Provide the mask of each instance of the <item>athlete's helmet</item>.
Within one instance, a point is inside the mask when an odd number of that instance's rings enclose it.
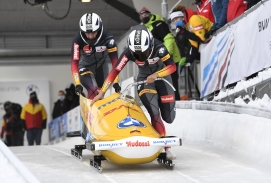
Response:
[[[145,26],[141,25],[137,25],[133,27],[133,29],[128,38],[128,45],[129,49],[134,57],[136,59],[140,61],[146,61],[151,56],[153,49],[154,45],[154,41],[153,37],[151,33]]]
[[[85,13],[81,18],[79,22],[79,26],[81,31],[80,32],[82,38],[87,44],[94,45],[98,42],[101,37],[103,30],[103,26],[101,18],[95,13]],[[94,32],[98,32],[96,38],[92,40],[87,39],[84,33],[92,33]]]

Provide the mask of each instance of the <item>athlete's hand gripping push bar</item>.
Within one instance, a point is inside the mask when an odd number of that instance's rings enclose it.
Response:
[[[145,81],[140,81],[133,83],[129,84],[122,93],[120,97],[120,98],[124,99],[125,98],[127,94],[133,86],[134,86],[146,83],[147,80],[143,80]],[[97,100],[101,100],[103,97],[103,95],[100,95],[100,92],[92,101],[90,105],[91,107]],[[174,87],[170,82],[163,78],[156,78],[155,81],[158,80],[162,80],[168,84],[174,91],[176,91]]]
[[[135,86],[146,83],[146,80],[142,81],[140,81],[133,83],[129,84],[122,93],[120,97],[121,98],[125,98],[126,95],[130,90],[133,86]],[[176,91],[174,87],[170,82],[163,78],[156,78],[155,81],[159,80],[163,80],[165,82],[175,91]]]

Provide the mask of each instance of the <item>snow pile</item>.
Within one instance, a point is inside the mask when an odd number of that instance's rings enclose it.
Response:
[[[263,71],[258,73],[258,76],[248,80],[245,80],[245,79],[238,82],[234,88],[228,89],[221,89],[221,90],[218,95],[214,97],[213,101],[220,101],[221,99],[226,97],[235,93],[237,93],[243,90],[247,91],[248,88],[257,84],[263,81],[271,78],[271,68],[268,68]],[[246,95],[245,97],[239,97],[234,100],[234,103],[242,105],[248,105],[258,107],[262,107],[267,109],[271,109],[271,101],[267,94],[264,94],[263,98],[261,99],[258,98],[252,99],[251,96]],[[253,94],[252,92],[251,95]]]

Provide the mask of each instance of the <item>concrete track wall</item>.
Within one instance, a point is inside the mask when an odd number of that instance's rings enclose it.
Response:
[[[166,124],[167,134],[169,136],[173,135],[182,138],[184,144],[190,144],[198,146],[208,149],[214,149],[232,158],[233,157],[240,161],[248,163],[252,163],[257,167],[266,170],[271,170],[271,148],[270,144],[271,136],[271,119],[269,118],[259,117],[248,114],[236,114],[238,110],[242,109],[241,106],[233,105],[232,104],[218,103],[214,105],[202,102],[178,102],[177,105],[175,121],[171,124]],[[251,109],[246,111],[252,111],[261,113],[268,110],[257,108],[249,108]],[[227,112],[217,112],[219,111],[229,111]],[[217,108],[210,109],[215,106]],[[248,107],[244,106],[243,107],[248,109]],[[203,110],[208,108],[210,110]]]

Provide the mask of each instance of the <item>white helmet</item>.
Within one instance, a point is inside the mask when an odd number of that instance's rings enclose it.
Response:
[[[87,33],[95,32],[101,30],[103,26],[102,25],[102,21],[100,17],[95,13],[87,13],[83,15],[80,20],[79,25],[80,28],[82,32]]]
[[[140,61],[146,61],[150,57],[153,50],[154,45],[154,41],[153,37],[151,33],[145,26],[141,25],[137,25],[133,27],[133,29],[128,38],[128,45],[129,49],[134,57],[136,59]]]
[[[87,44],[91,44],[92,45],[97,43],[101,37],[103,30],[103,26],[101,18],[95,13],[85,13],[81,18],[79,22],[79,26],[81,31],[80,32],[82,38]],[[83,34],[81,33],[92,33],[94,32],[98,32],[98,33],[95,39],[91,40],[87,40],[86,36]]]

